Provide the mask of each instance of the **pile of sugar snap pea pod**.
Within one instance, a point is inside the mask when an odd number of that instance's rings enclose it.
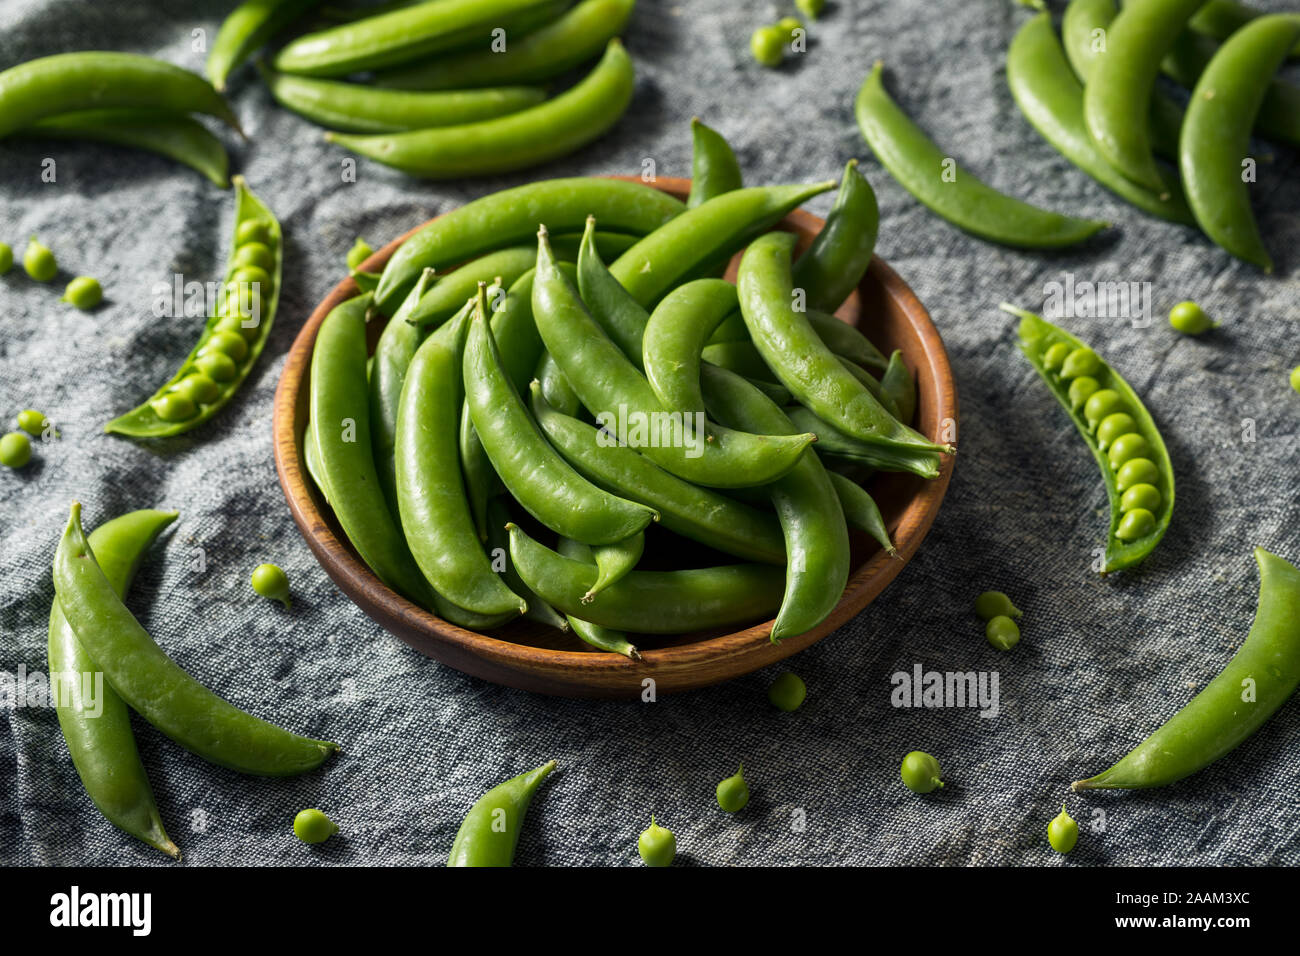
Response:
[[[1173,223],[1197,226],[1228,253],[1269,273],[1273,265],[1251,209],[1251,186],[1256,181],[1251,136],[1300,147],[1300,89],[1273,77],[1300,43],[1300,14],[1262,14],[1226,0],[1128,0],[1118,11],[1116,0],[1069,0],[1059,39],[1046,9],[1023,24],[1006,54],[1006,77],[1013,97],[1030,124],[1071,163],[1144,212]],[[857,95],[854,112],[866,141],[895,179],[926,206],[964,231],[991,241],[1022,248],[1055,248],[1083,242],[1109,224],[1041,209],[1002,193],[961,169],[893,102],[884,89],[881,63],[876,64]],[[1161,73],[1191,93],[1185,109],[1156,85]]]
[[[816,628],[842,597],[850,569],[850,527],[894,551],[882,514],[860,482],[874,471],[901,471],[933,479],[953,445],[915,432],[916,385],[899,352],[888,357],[831,314],[859,283],[872,256],[878,223],[875,195],[853,161],[847,165],[827,226],[802,255],[794,257],[795,235],[771,230],[788,212],[836,183],[745,188],[731,147],[715,131],[694,122],[693,190],[685,204],[646,184],[602,179],[552,179],[491,194],[442,216],[401,246],[378,277],[357,276],[364,291],[338,305],[322,322],[311,358],[309,423],[304,442],[307,469],[359,555],[387,586],[456,625],[478,630],[500,626],[524,613],[601,649],[637,658],[630,634],[685,634],[774,618],[773,642]],[[365,320],[376,313],[392,314],[368,360]],[[743,248],[736,286],[714,276]]]

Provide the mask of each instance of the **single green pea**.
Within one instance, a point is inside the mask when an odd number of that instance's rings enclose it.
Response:
[[[1158,507],[1163,499],[1158,488],[1151,484],[1143,483],[1129,487],[1122,493],[1121,502],[1121,511],[1125,513],[1140,509],[1144,509],[1153,513]]]
[[[227,315],[219,320],[213,331],[226,332],[239,336],[250,343],[258,337],[260,321],[245,325],[245,318],[237,315]]]
[[[1174,306],[1169,315],[1170,325],[1177,331],[1186,335],[1199,335],[1214,328],[1218,327],[1219,323],[1212,321],[1200,306],[1192,301],[1183,301]]]
[[[786,36],[778,26],[770,25],[757,28],[752,34],[750,43],[752,55],[759,64],[768,67],[775,67],[780,65],[783,59]]]
[[[807,690],[804,681],[797,675],[790,671],[786,671],[777,677],[770,687],[768,693],[769,701],[779,709],[788,712],[792,712],[798,709],[805,700]]]
[[[253,218],[240,223],[236,231],[236,246],[257,242],[269,246],[272,238],[270,225],[266,220]]]
[[[93,309],[102,302],[103,294],[101,285],[95,278],[87,276],[79,276],[70,281],[66,287],[61,300],[69,303],[79,310],[86,311]]]
[[[268,273],[273,268],[275,260],[273,252],[266,244],[259,242],[251,242],[237,247],[231,261],[231,265],[235,268],[246,267],[257,267]]]
[[[203,355],[214,350],[226,355],[236,362],[242,362],[250,350],[248,344],[241,335],[231,331],[217,329],[211,334],[198,354]]]
[[[1077,411],[1083,407],[1089,397],[1099,390],[1100,386],[1098,381],[1094,377],[1085,375],[1077,378],[1070,384],[1068,395],[1072,410]]]
[[[1125,410],[1123,406],[1123,398],[1114,389],[1101,389],[1090,396],[1084,406],[1084,416],[1090,427],[1095,428],[1100,421],[1112,413]]]
[[[743,809],[749,801],[749,790],[743,775],[743,763],[736,774],[721,781],[716,787],[716,795],[719,806],[726,812],[733,813]]]
[[[1136,428],[1136,422],[1129,414],[1122,412],[1116,412],[1107,416],[1098,424],[1096,435],[1099,447],[1104,451],[1109,445],[1120,437],[1134,432]]]
[[[347,266],[350,271],[354,271],[358,269],[363,262],[373,254],[373,250],[365,240],[358,237],[346,257]]]
[[[212,402],[220,395],[220,389],[217,383],[204,374],[195,372],[186,376],[179,381],[174,388],[175,392],[188,398],[196,404],[207,404]]]
[[[318,809],[305,809],[297,814],[294,820],[293,829],[295,834],[302,842],[310,844],[320,844],[338,832],[339,828],[328,816]]]
[[[926,752],[912,751],[904,757],[901,767],[901,778],[905,785],[915,793],[926,794],[944,786],[940,778],[940,767],[936,758]]]
[[[987,591],[980,594],[975,600],[975,609],[978,616],[985,621],[998,616],[1006,616],[1020,619],[1022,613],[1011,601],[1005,593],[998,591]]]
[[[1117,470],[1127,461],[1135,459],[1150,459],[1151,445],[1143,435],[1134,432],[1123,435],[1118,438],[1111,444],[1107,454],[1108,459],[1112,468]]]
[[[42,412],[32,409],[26,409],[18,413],[16,420],[19,428],[31,435],[37,437],[41,436],[47,424],[46,416]]]
[[[263,563],[254,570],[251,577],[251,584],[254,591],[264,597],[280,601],[288,610],[291,606],[289,595],[289,584],[287,576],[283,570],[274,564]]]
[[[7,274],[12,267],[14,259],[12,247],[5,243],[0,242],[0,275]]]
[[[1010,616],[999,615],[988,620],[986,624],[986,638],[991,645],[1000,650],[1010,650],[1019,642],[1021,635],[1017,624]]]
[[[1300,366],[1296,366],[1290,374],[1289,379],[1290,384],[1293,390],[1300,394]]]
[[[798,10],[806,16],[814,20],[819,18],[825,7],[825,0],[795,0],[795,5]]]
[[[23,266],[29,277],[36,281],[45,282],[52,280],[57,274],[58,268],[56,260],[51,250],[42,244],[33,236],[29,241],[23,256]]]
[[[667,867],[672,863],[676,853],[676,837],[669,829],[658,826],[653,815],[650,826],[639,835],[638,842],[638,852],[645,864],[651,867]]]
[[[265,269],[254,265],[238,266],[231,274],[227,284],[238,286],[242,294],[245,289],[255,290],[257,295],[269,292],[271,288],[271,277]]]
[[[1078,840],[1079,830],[1077,822],[1067,814],[1064,802],[1060,814],[1049,823],[1048,830],[1048,840],[1053,849],[1062,854],[1069,853],[1075,846]]]
[[[1154,515],[1151,511],[1144,508],[1136,508],[1123,515],[1115,531],[1115,537],[1122,541],[1133,541],[1149,535],[1155,530],[1156,522]]]
[[[1064,364],[1066,359],[1072,351],[1070,345],[1064,342],[1057,342],[1050,346],[1043,354],[1042,363],[1045,369],[1049,371],[1058,371]]]
[[[218,382],[227,382],[235,378],[238,370],[233,359],[221,352],[210,352],[196,357],[194,365],[199,371]]]
[[[160,419],[167,422],[175,422],[184,421],[194,416],[197,410],[195,403],[189,396],[176,392],[170,392],[153,399],[150,403],[151,408]]]
[[[244,286],[233,282],[228,284],[223,288],[221,311],[221,315],[232,314],[245,317],[260,315],[262,304],[262,293],[260,287]]]
[[[11,432],[0,437],[0,465],[13,469],[22,468],[30,462],[32,452],[31,445],[28,435],[22,432]]]
[[[1159,479],[1159,469],[1150,459],[1140,458],[1129,460],[1122,465],[1116,475],[1116,488],[1122,493],[1137,485],[1144,484],[1155,484]]]
[[[1102,367],[1101,360],[1095,351],[1086,347],[1080,347],[1070,352],[1062,366],[1061,375],[1063,379],[1073,379],[1082,376],[1094,376]]]
[[[782,32],[787,42],[795,38],[795,31],[804,29],[802,22],[795,17],[791,16],[787,16],[780,19],[776,25]]]

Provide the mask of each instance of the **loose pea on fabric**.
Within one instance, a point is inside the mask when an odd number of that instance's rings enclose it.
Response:
[[[51,250],[42,244],[33,236],[29,241],[23,256],[23,263],[26,273],[35,281],[46,282],[51,280],[57,275],[58,269],[57,262]]]
[[[906,755],[902,762],[900,774],[905,785],[915,793],[926,794],[944,786],[940,776],[940,767],[936,758],[926,752],[912,751]]]
[[[11,432],[0,437],[0,465],[14,469],[21,468],[27,465],[31,458],[31,445],[28,436],[21,432]]]
[[[264,597],[279,601],[288,609],[291,605],[289,594],[289,584],[287,576],[283,570],[274,564],[264,563],[256,568],[251,576],[251,586],[256,593]]]
[[[736,813],[747,805],[750,796],[748,787],[743,775],[743,763],[736,774],[721,781],[716,787],[716,796],[720,808],[729,813]]]
[[[770,702],[780,710],[792,712],[798,709],[802,704],[806,696],[807,690],[805,683],[800,677],[792,672],[788,671],[778,676],[769,689],[768,696]]]
[[[296,815],[293,826],[294,833],[303,843],[314,844],[322,843],[338,832],[339,828],[328,816],[318,809],[305,809]]]
[[[666,867],[672,863],[676,853],[676,839],[672,831],[657,824],[653,814],[650,826],[640,834],[638,841],[638,852],[645,864],[650,867]]]
[[[1079,829],[1077,822],[1067,814],[1064,802],[1060,814],[1051,821],[1048,827],[1048,840],[1053,849],[1062,854],[1070,853],[1078,841]]]

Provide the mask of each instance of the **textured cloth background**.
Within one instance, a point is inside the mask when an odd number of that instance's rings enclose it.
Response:
[[[630,864],[651,812],[677,833],[683,864],[1300,864],[1300,706],[1293,700],[1232,756],[1179,785],[1154,792],[1068,798],[1086,832],[1068,860],[1047,849],[1044,831],[1073,779],[1102,770],[1175,711],[1229,659],[1250,627],[1258,581],[1250,550],[1256,543],[1298,561],[1300,398],[1287,387],[1287,371],[1298,362],[1300,193],[1295,152],[1280,148],[1260,169],[1258,219],[1279,264],[1274,278],[1231,260],[1196,232],[1149,220],[1070,167],[1021,118],[1003,81],[1004,50],[1028,12],[1009,0],[838,0],[812,28],[810,50],[772,71],[752,63],[747,37],[790,4],[641,1],[627,37],[640,71],[635,104],[613,132],[577,155],[512,177],[431,186],[362,160],[356,185],[339,181],[344,152],[323,143],[318,128],[274,106],[249,67],[236,74],[230,94],[251,142],[229,141],[233,165],[283,221],[288,248],[280,314],[267,350],[237,399],[212,424],[155,448],[102,434],[102,422],[146,397],[192,346],[198,322],[152,318],[148,291],[177,272],[205,281],[221,275],[232,214],[231,194],[163,158],[85,143],[0,143],[0,236],[18,251],[33,232],[55,251],[63,273],[55,284],[33,284],[18,267],[0,281],[0,418],[36,406],[62,430],[23,471],[0,470],[0,670],[44,671],[52,555],[73,498],[85,503],[87,527],[136,507],[178,508],[182,518],[145,563],[128,603],[177,662],[241,706],[295,730],[342,741],[343,753],[318,772],[292,780],[256,780],[204,764],[138,721],[138,740],[168,828],[191,864],[441,864],[466,808],[489,786],[554,757],[561,765],[537,798],[517,854],[521,865]],[[301,322],[339,276],[355,235],[377,246],[439,212],[499,187],[558,175],[638,172],[649,157],[662,175],[689,175],[689,118],[699,115],[731,139],[751,184],[834,178],[855,154],[879,195],[883,224],[878,249],[926,303],[943,334],[961,390],[960,460],[941,515],[911,566],[850,625],[789,662],[810,687],[799,713],[777,713],[765,699],[776,669],[652,704],[558,700],[491,685],[427,660],[379,629],[329,583],[292,523],[272,466],[271,401],[285,353]],[[1157,415],[1177,467],[1179,504],[1169,536],[1142,569],[1101,580],[1088,566],[1105,530],[1105,494],[1095,466],[1070,423],[1014,347],[1014,320],[995,309],[1004,298],[1040,310],[1046,283],[1076,280],[1150,282],[1156,321],[1142,329],[1121,318],[1064,322],[1113,361]],[[958,233],[907,196],[871,157],[852,119],[853,94],[877,57],[898,100],[966,168],[1030,201],[1117,224],[1107,236],[1076,251],[1041,255],[998,248]],[[50,709],[0,710],[0,862],[8,864],[171,864],[103,821],[82,790]],[[137,51],[202,71],[192,31],[212,36],[232,2],[3,0],[0,65],[84,47]],[[894,709],[889,675],[915,667],[998,672],[1002,711]],[[1005,654],[986,644],[971,601],[983,588],[1005,589],[1024,611],[1022,644]],[[899,759],[916,747],[938,755],[950,785],[922,799],[898,782]],[[1198,299],[1225,327],[1200,341],[1174,335],[1162,317],[1182,298]],[[294,587],[292,613],[250,593],[248,573],[264,559],[284,566]],[[343,831],[319,849],[295,841],[289,823],[303,806],[323,807]],[[754,798],[736,817],[717,810],[713,786],[743,759]],[[86,315],[57,301],[64,281],[85,272],[104,281],[106,304]],[[40,181],[43,158],[57,159],[57,183]],[[809,204],[824,215],[831,194]]]

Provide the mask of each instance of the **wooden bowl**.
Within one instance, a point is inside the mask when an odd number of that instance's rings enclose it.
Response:
[[[633,697],[642,693],[644,678],[654,678],[657,693],[684,691],[735,678],[797,653],[846,623],[883,591],[917,550],[933,522],[949,484],[955,456],[947,456],[936,480],[901,474],[878,474],[868,484],[900,553],[891,557],[864,535],[853,533],[853,567],[845,593],[829,617],[814,629],[774,645],[768,640],[771,620],[736,632],[633,638],[643,652],[640,662],[590,648],[574,637],[523,619],[486,634],[464,630],[417,606],[382,584],[354,552],[331,512],[306,475],[302,439],[309,412],[308,391],[311,354],[321,321],[340,302],[358,293],[350,277],[339,283],[311,314],[290,349],[275,396],[273,427],[276,469],[293,517],[312,551],[335,583],[377,623],[422,653],[466,673],[512,687],[572,697]],[[900,348],[918,383],[917,428],[926,436],[936,436],[948,421],[954,436],[958,412],[955,385],[941,338],[922,304],[892,269],[876,257],[858,289],[837,313],[844,322],[861,327],[884,353]],[[802,250],[824,224],[823,220],[797,209],[780,226],[799,235]],[[380,269],[413,230],[374,254],[364,266],[369,272]],[[660,178],[656,186],[682,199],[689,193],[690,180]],[[371,332],[372,345],[382,325]]]

